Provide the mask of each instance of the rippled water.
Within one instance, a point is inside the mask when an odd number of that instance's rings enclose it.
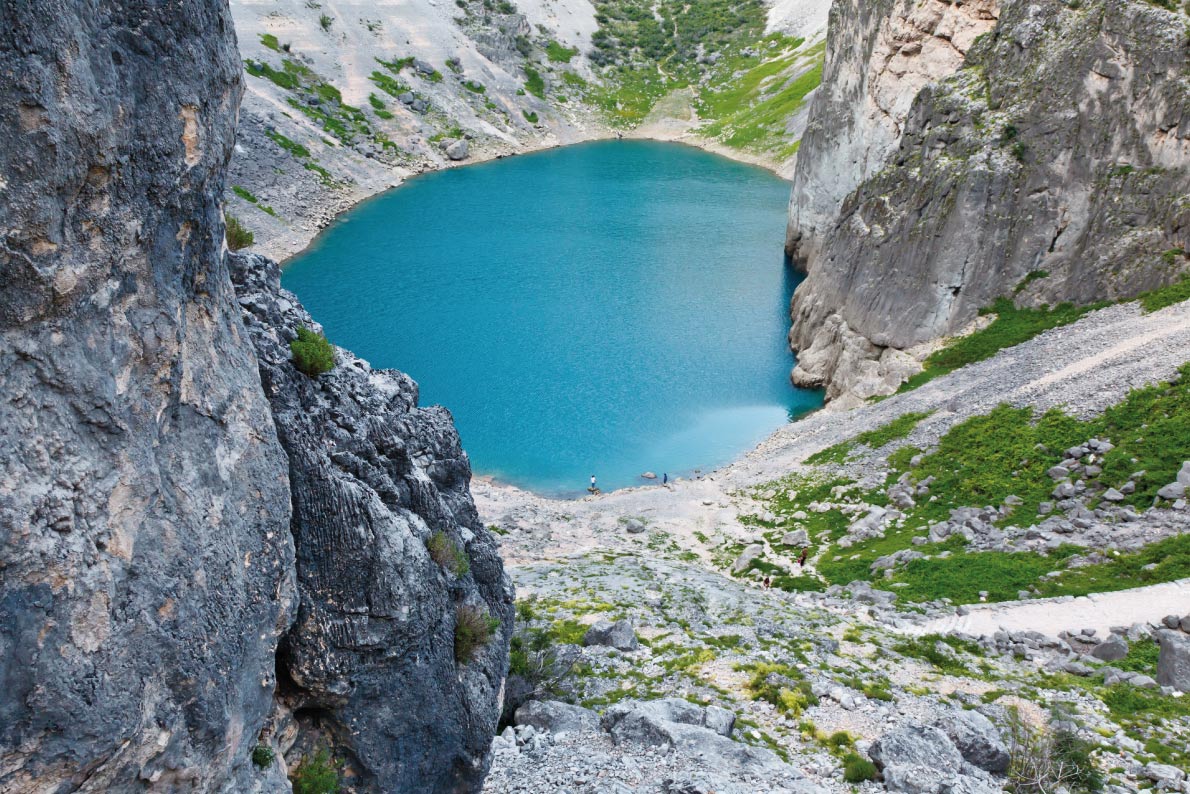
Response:
[[[821,392],[794,389],[787,378],[794,360],[785,343],[788,301],[798,277],[781,261],[788,184],[763,170],[677,144],[608,140],[420,176],[348,213],[284,268],[283,284],[297,294],[335,342],[381,366],[403,369],[420,382],[423,404],[440,403],[451,409],[476,472],[548,494],[581,493],[593,473],[604,490],[642,483],[642,471],[683,475],[725,463],[795,415],[821,405]]]

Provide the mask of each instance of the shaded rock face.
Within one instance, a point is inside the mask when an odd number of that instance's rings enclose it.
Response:
[[[960,70],[917,91],[907,82],[913,100],[896,143],[875,165],[865,160],[861,178],[825,229],[819,221],[825,212],[795,212],[806,201],[795,193],[813,188],[818,158],[849,161],[846,137],[838,153],[824,137],[832,119],[826,99],[815,105],[819,135],[803,141],[795,184],[791,249],[804,259],[810,275],[793,297],[791,345],[802,353],[793,379],[801,385],[826,385],[828,400],[849,392],[890,394],[909,370],[900,351],[962,329],[1000,296],[1010,296],[1029,273],[1048,274],[1030,281],[1015,296],[1020,304],[1125,298],[1172,281],[1190,265],[1183,251],[1190,248],[1190,59],[1179,15],[1136,0],[1101,0],[1073,9],[1058,0],[1002,2],[995,27],[971,45]],[[864,61],[851,56],[851,69],[835,71],[822,97],[835,95],[854,84]],[[827,63],[859,47],[834,27]]]
[[[7,792],[251,790],[287,786],[279,771],[260,773],[247,760],[273,702],[275,644],[292,617],[294,594],[289,492],[284,453],[277,440],[250,343],[242,327],[222,256],[223,228],[219,199],[233,138],[241,69],[225,2],[20,2],[5,2],[0,41],[0,335],[0,768],[0,790]]]
[[[256,255],[232,255],[233,276],[279,436],[289,458],[300,605],[295,624],[282,643],[278,666],[287,675],[279,697],[301,726],[326,731],[362,791],[458,792],[477,790],[487,768],[489,747],[499,716],[513,617],[513,594],[491,535],[481,524],[469,492],[470,466],[446,409],[417,407],[417,385],[401,372],[377,370],[343,350],[336,350],[337,367],[313,379],[292,366],[288,344],[300,326],[317,327],[294,296],[280,288],[277,264]],[[454,637],[457,610],[467,604],[499,620],[499,628],[468,664],[456,663]],[[425,544],[435,533],[442,533],[469,557],[469,571],[457,574],[433,561]]]
[[[949,0],[837,0],[831,7],[828,26],[828,43],[821,88],[815,93],[793,180],[786,250],[802,268],[820,249],[823,235],[833,226],[843,200],[864,180],[880,169],[897,144],[914,99],[921,89],[958,71],[974,39],[992,28],[999,13],[999,0],[954,3]]]

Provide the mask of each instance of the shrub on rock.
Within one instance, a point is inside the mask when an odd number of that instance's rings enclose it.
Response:
[[[448,570],[457,577],[465,576],[470,571],[470,561],[465,551],[459,546],[444,532],[438,530],[425,543],[432,559],[440,566]]]
[[[237,251],[252,245],[254,241],[254,235],[234,216],[226,213],[225,218],[226,230],[225,234],[228,247],[231,251]]]
[[[290,348],[294,365],[301,371],[312,378],[331,370],[335,365],[333,348],[323,334],[315,332],[305,327],[298,327],[297,332],[297,339],[290,342]]]
[[[488,643],[500,624],[499,620],[480,608],[472,605],[460,605],[456,612],[455,639],[455,659],[460,664],[467,664],[474,658],[479,649]]]

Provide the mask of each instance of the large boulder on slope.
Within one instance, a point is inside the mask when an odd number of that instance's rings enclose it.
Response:
[[[1156,679],[1158,684],[1172,687],[1182,692],[1190,692],[1190,634],[1168,629],[1163,629],[1157,633],[1157,640],[1160,645]]]

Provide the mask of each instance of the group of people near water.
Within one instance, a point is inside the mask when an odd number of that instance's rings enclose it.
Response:
[[[600,489],[597,486],[597,479],[595,473],[590,476],[590,485],[587,491],[592,494],[597,494],[601,493]],[[662,479],[662,485],[668,485],[668,474],[663,472]]]

